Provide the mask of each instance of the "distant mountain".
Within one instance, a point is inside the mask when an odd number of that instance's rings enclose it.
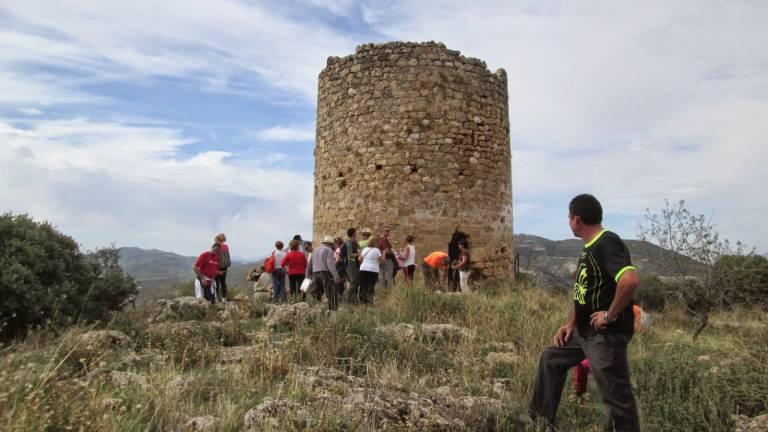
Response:
[[[179,255],[175,253],[151,249],[143,249],[135,247],[124,247],[119,249],[120,255],[119,263],[125,272],[132,276],[142,288],[139,295],[140,299],[144,300],[154,297],[160,297],[177,294],[176,291],[179,285],[190,283],[194,280],[194,274],[192,270],[196,257]],[[229,269],[227,278],[228,286],[236,287],[243,283],[249,270],[261,264],[263,260],[252,262],[242,262],[238,259],[234,259],[233,264]]]
[[[196,257],[184,256],[170,252],[153,249],[143,249],[135,247],[124,247],[119,249],[120,257],[119,263],[123,270],[140,282],[165,279],[193,277],[192,268],[195,261]]]
[[[514,236],[516,252],[519,256],[520,271],[549,286],[557,287],[570,288],[577,265],[583,246],[583,241],[579,239],[574,239],[555,241],[533,235],[519,234]],[[649,242],[634,240],[625,240],[634,264],[642,275],[671,276],[667,263],[669,256],[669,252]]]

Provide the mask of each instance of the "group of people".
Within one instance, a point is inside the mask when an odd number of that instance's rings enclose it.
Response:
[[[277,241],[274,249],[261,268],[250,271],[246,278],[264,287],[266,278],[270,281],[272,302],[287,302],[289,297],[305,300],[308,292],[319,301],[325,297],[331,310],[337,309],[340,297],[352,304],[372,304],[377,283],[385,288],[393,285],[400,272],[406,284],[412,284],[417,264],[417,255],[414,235],[406,235],[398,247],[394,246],[390,238],[391,227],[383,226],[379,235],[372,235],[372,229],[364,228],[359,231],[355,227],[347,229],[347,240],[325,236],[317,247],[297,234],[289,244],[286,252],[283,241]],[[457,230],[448,246],[448,253],[440,251],[429,253],[420,264],[427,288],[437,291],[445,282],[449,290],[469,292],[470,258],[468,236]]]
[[[619,236],[602,226],[602,206],[593,195],[583,194],[573,198],[569,205],[569,226],[575,236],[585,241],[572,290],[573,305],[568,321],[555,332],[552,345],[541,354],[529,411],[531,419],[546,429],[554,427],[558,407],[569,368],[588,366],[594,376],[607,413],[605,431],[640,431],[637,407],[630,383],[627,346],[633,336],[635,315],[632,298],[640,279],[632,263],[628,248]],[[317,249],[297,236],[290,242],[287,253],[282,242],[276,242],[275,250],[257,275],[271,274],[273,302],[286,302],[285,279],[287,274],[290,295],[305,298],[308,290],[319,300],[325,294],[330,310],[338,309],[339,298],[346,292],[349,303],[372,303],[376,284],[391,286],[400,268],[407,283],[412,283],[416,260],[416,250],[413,235],[406,236],[400,248],[394,248],[389,238],[390,230],[386,225],[379,236],[371,236],[371,229],[362,229],[358,241],[356,228],[347,229],[347,240],[325,236]],[[448,253],[440,251],[428,254],[421,263],[426,286],[436,289],[443,273],[452,287],[455,279],[463,292],[468,290],[470,256],[467,236],[457,230],[449,244]],[[220,233],[210,250],[200,255],[194,266],[199,294],[215,302],[218,293],[226,300],[226,273],[230,263],[226,237]]]

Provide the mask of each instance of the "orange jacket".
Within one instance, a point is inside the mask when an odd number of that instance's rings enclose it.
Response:
[[[430,253],[426,258],[425,256],[424,262],[430,267],[434,269],[444,268],[448,266],[444,263],[449,257],[447,253],[439,251]]]

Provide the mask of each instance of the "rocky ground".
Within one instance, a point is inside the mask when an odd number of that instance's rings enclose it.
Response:
[[[538,356],[567,310],[567,298],[521,285],[486,286],[486,292],[460,296],[425,293],[420,287],[399,287],[379,295],[374,307],[343,305],[338,312],[329,312],[324,304],[302,302],[275,306],[242,294],[233,301],[215,306],[189,296],[164,299],[149,308],[123,314],[101,329],[74,329],[61,336],[37,335],[23,343],[4,348],[0,363],[0,430],[127,430],[207,431],[362,430],[462,431],[527,430],[530,426],[523,408],[529,398]],[[768,381],[765,346],[745,349],[743,340],[766,338],[757,326],[742,326],[736,333],[714,328],[695,346],[682,328],[686,318],[674,313],[656,318],[654,327],[637,335],[631,346],[633,376],[646,430],[714,430],[765,431]],[[599,397],[576,397],[568,385],[565,392],[560,417],[563,430],[600,430],[602,418]]]

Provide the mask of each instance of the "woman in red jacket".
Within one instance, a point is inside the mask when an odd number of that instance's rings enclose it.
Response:
[[[283,268],[287,267],[287,272],[289,279],[289,291],[292,296],[297,296],[300,291],[300,287],[304,279],[307,265],[307,258],[299,249],[300,241],[294,240],[289,243],[289,251],[280,264]],[[305,300],[306,294],[302,292],[302,300]]]

